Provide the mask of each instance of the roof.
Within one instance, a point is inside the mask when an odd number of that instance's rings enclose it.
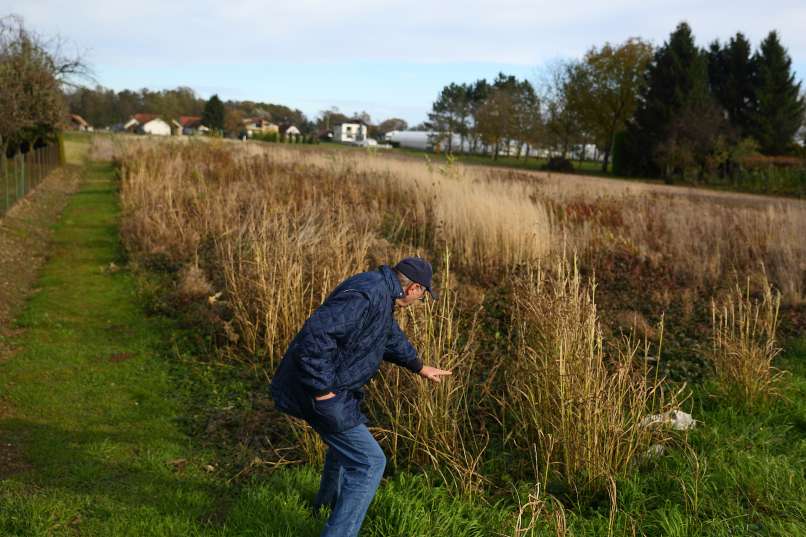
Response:
[[[88,127],[89,125],[88,123],[84,118],[77,114],[70,114],[69,116],[72,121],[82,126]]]
[[[345,121],[335,124],[334,127],[337,127],[344,124],[359,124],[367,127],[367,123],[359,119],[352,119],[348,121]]]
[[[143,113],[137,113],[132,116],[138,123],[143,124],[147,123],[155,119],[159,119],[159,114]]]
[[[178,121],[181,126],[185,128],[196,128],[201,124],[202,120],[202,116],[180,116]]]

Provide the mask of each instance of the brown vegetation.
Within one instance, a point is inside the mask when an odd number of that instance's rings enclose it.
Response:
[[[302,322],[342,277],[417,251],[440,264],[445,297],[400,319],[429,364],[455,369],[452,380],[433,388],[392,367],[371,384],[367,405],[393,463],[427,467],[453,488],[469,491],[485,485],[483,462],[493,442],[514,452],[513,472],[522,472],[534,462],[574,489],[603,488],[615,496],[614,478],[629,471],[651,443],[664,443],[663,433],[640,426],[643,416],[673,407],[677,400],[654,364],[667,362],[658,350],[661,337],[703,362],[707,356],[697,344],[707,341],[709,301],[739,274],[755,273],[761,261],[787,307],[801,305],[806,297],[806,248],[798,233],[806,227],[806,206],[801,202],[695,192],[632,183],[435,164],[352,152],[331,152],[224,142],[185,142],[162,145],[145,141],[114,147],[115,142],[101,139],[96,150],[117,156],[121,163],[124,242],[136,261],[174,274],[181,293],[208,309],[221,343],[256,361],[270,373]],[[321,457],[321,445],[297,422],[293,430],[311,461]],[[579,265],[569,266],[566,252],[576,252]],[[640,334],[623,340],[618,331],[633,329]],[[665,314],[667,330],[652,328]]]
[[[777,340],[781,296],[763,276],[760,282],[760,298],[756,299],[751,293],[751,283],[749,278],[744,288],[738,285],[732,293],[718,302],[712,302],[713,350],[710,358],[717,379],[722,390],[742,404],[750,406],[763,402],[776,393],[776,388],[783,373],[774,368],[773,360],[780,351]]]

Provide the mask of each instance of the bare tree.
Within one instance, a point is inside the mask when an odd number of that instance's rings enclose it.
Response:
[[[63,89],[79,77],[89,77],[89,70],[80,55],[68,56],[63,53],[65,42],[58,38],[47,40],[26,29],[23,21],[20,17],[12,15],[0,19],[0,149],[4,156],[10,144],[32,141],[61,127],[66,111]]]
[[[540,84],[540,100],[544,107],[545,129],[545,138],[549,146],[560,153],[564,159],[572,146],[584,139],[581,121],[578,111],[571,102],[571,90],[575,85],[575,77],[579,75],[578,62],[558,62],[548,67]]]

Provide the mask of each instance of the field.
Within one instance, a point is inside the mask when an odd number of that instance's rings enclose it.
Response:
[[[316,535],[320,523],[305,512],[315,490],[323,449],[307,426],[275,412],[267,394],[267,384],[284,350],[304,320],[342,278],[415,253],[433,260],[440,297],[400,316],[401,324],[429,365],[454,369],[451,381],[435,386],[393,367],[384,367],[368,388],[365,410],[389,459],[387,477],[369,513],[363,534],[377,536],[446,535],[806,535],[806,376],[803,328],[806,323],[806,202],[585,177],[425,161],[405,156],[228,141],[157,142],[153,140],[96,136],[88,158],[115,163],[120,185],[120,234],[126,258],[120,260],[135,277],[139,298],[152,314],[176,327],[168,354],[178,370],[183,429],[206,460],[215,459],[216,476],[201,474],[189,456],[189,475],[228,500],[213,507],[164,494],[176,512],[192,510],[198,534]],[[667,418],[689,412],[697,422],[692,429],[676,430]]]

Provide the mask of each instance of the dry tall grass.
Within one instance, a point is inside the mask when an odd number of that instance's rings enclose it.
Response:
[[[384,368],[381,375],[372,383],[370,392],[374,416],[379,423],[385,424],[391,463],[397,467],[412,462],[435,471],[446,485],[466,493],[477,491],[483,479],[478,468],[489,439],[484,432],[479,430],[473,418],[477,413],[477,401],[473,401],[471,378],[477,363],[476,339],[478,330],[474,320],[462,322],[457,309],[456,291],[451,280],[450,255],[446,254],[444,264],[439,272],[440,299],[410,308],[405,312],[401,323],[426,364],[443,369],[452,370],[453,374],[436,384],[421,378],[411,379],[409,374],[395,367]]]
[[[553,465],[553,471],[574,489],[611,488],[615,477],[623,475],[633,461],[651,445],[664,442],[663,436],[657,436],[658,430],[643,426],[641,422],[649,414],[674,405],[674,398],[663,393],[662,380],[650,374],[647,359],[648,347],[641,348],[629,338],[615,345],[615,352],[607,360],[594,297],[595,284],[585,285],[576,265],[561,258],[551,273],[540,269],[529,270],[516,291],[517,305],[514,321],[519,332],[518,350],[507,377],[507,400],[513,422],[509,427],[513,436],[526,448],[537,444],[543,466]]]
[[[186,280],[177,286],[202,301],[209,291],[239,348],[272,368],[305,318],[343,277],[418,249],[437,257],[450,250],[452,268],[476,289],[492,286],[508,289],[514,282],[516,307],[500,306],[521,334],[514,356],[479,353],[476,342],[489,334],[472,321],[476,311],[465,298],[471,286],[450,277],[443,299],[407,314],[403,324],[429,365],[456,369],[452,379],[434,387],[395,369],[384,371],[371,388],[370,411],[384,426],[390,459],[399,465],[410,461],[432,470],[457,490],[475,490],[484,479],[478,468],[487,440],[472,433],[485,430],[487,417],[475,409],[493,406],[471,379],[480,368],[509,370],[509,388],[502,403],[511,411],[505,425],[526,455],[535,444],[543,464],[576,487],[610,485],[660,433],[637,425],[648,413],[665,410],[675,399],[660,392],[661,380],[647,373],[646,348],[632,340],[605,347],[593,293],[576,268],[562,263],[548,272],[528,268],[548,265],[567,248],[577,251],[586,271],[599,270],[598,262],[621,256],[666,278],[656,291],[695,298],[718,287],[729,275],[751,271],[764,262],[773,285],[784,291],[782,301],[792,304],[806,299],[806,245],[799,236],[806,227],[806,204],[712,194],[700,196],[646,185],[517,173],[455,165],[444,166],[353,152],[332,153],[253,143],[140,141],[126,145],[105,141],[95,151],[116,156],[121,166],[124,241],[134,258],[161,265]],[[742,328],[747,308],[714,324],[740,328],[720,331],[719,351],[757,329]],[[616,263],[609,275],[634,286],[643,299],[653,294],[643,281]],[[322,455],[314,435],[305,429],[295,429],[311,461]]]
[[[712,302],[713,345],[711,360],[715,374],[724,391],[735,396],[738,401],[751,406],[764,401],[776,393],[776,385],[780,380],[783,373],[772,366],[773,360],[780,351],[776,338],[779,321],[780,295],[764,277],[760,282],[761,299],[754,298],[751,294],[751,285],[749,277],[745,289],[737,285],[733,293],[722,300]]]
[[[234,322],[243,338],[243,345],[252,355],[266,357],[270,370],[274,368],[293,337],[316,306],[320,304],[335,286],[346,277],[366,269],[368,251],[374,239],[373,234],[341,208],[315,205],[295,213],[288,211],[267,211],[265,215],[249,220],[219,236],[215,240],[230,304],[234,313]]]

